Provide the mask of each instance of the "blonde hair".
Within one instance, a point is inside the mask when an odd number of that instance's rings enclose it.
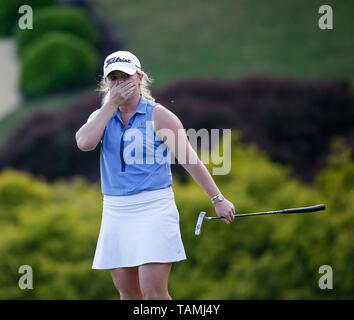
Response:
[[[151,92],[150,87],[153,81],[153,78],[152,78],[145,73],[145,72],[141,70],[142,71],[137,71],[138,74],[143,76],[140,87],[141,94],[147,99],[150,100],[155,101],[155,98],[153,97]],[[106,80],[102,77],[101,81],[98,83],[99,87],[96,91],[100,92],[102,95],[102,104],[103,104],[108,101],[110,92],[109,93],[109,88],[107,83]]]

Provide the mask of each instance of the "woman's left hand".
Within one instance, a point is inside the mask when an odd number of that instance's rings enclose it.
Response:
[[[233,204],[229,201],[226,199],[223,200],[214,204],[215,210],[217,215],[219,216],[223,216],[222,220],[226,223],[229,224],[234,220],[235,208]]]

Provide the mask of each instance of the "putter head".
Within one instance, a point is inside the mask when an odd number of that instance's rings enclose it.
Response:
[[[198,218],[195,230],[195,235],[200,235],[203,221],[206,214],[206,212],[201,211],[198,217]]]

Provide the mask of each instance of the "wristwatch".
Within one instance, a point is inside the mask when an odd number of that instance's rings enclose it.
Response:
[[[224,200],[224,196],[221,194],[219,194],[217,195],[211,199],[212,203],[214,204],[223,200]]]

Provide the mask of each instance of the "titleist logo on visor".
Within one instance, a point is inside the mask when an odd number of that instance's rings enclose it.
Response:
[[[114,57],[109,59],[105,62],[107,63],[105,67],[106,68],[111,64],[116,62],[120,62],[131,63],[131,59],[122,58],[118,57]]]

